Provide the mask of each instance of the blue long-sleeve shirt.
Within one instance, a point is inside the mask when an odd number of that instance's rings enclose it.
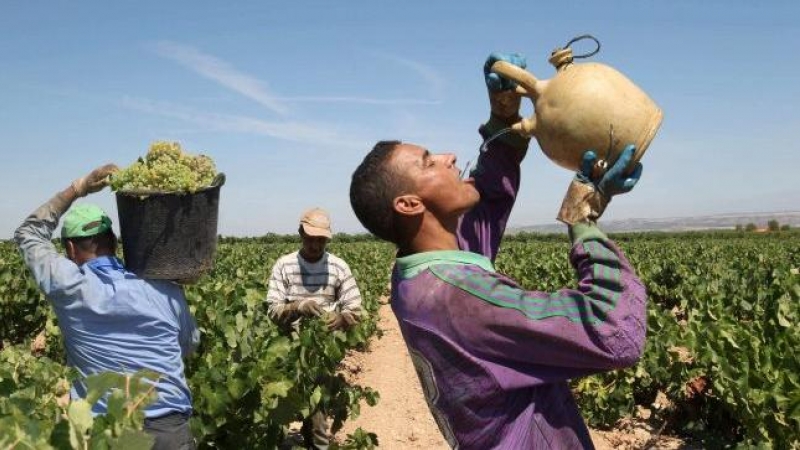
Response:
[[[76,368],[83,377],[106,371],[130,374],[146,368],[162,374],[156,385],[157,400],[145,409],[145,417],[153,418],[176,412],[191,413],[191,396],[184,374],[183,357],[191,353],[199,342],[199,332],[190,313],[181,287],[171,281],[145,280],[126,270],[119,258],[108,256],[98,257],[80,266],[59,254],[50,240],[58,222],[60,214],[52,201],[43,205],[27,218],[16,231],[14,237],[31,272],[40,289],[44,292],[55,310],[64,339],[68,365]],[[72,399],[86,396],[84,384],[78,381],[71,390]],[[93,406],[93,412],[99,415],[106,412],[106,400],[102,399]]]

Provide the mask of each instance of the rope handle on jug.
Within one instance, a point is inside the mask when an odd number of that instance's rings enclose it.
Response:
[[[584,34],[573,38],[564,47],[555,49],[552,53],[548,61],[557,69],[566,64],[572,63],[574,59],[581,59],[590,57],[596,54],[600,51],[601,47],[600,41],[593,36],[588,34]],[[596,45],[596,48],[590,52],[578,55],[574,55],[571,45],[582,40],[586,40],[586,39],[594,41]]]
[[[587,39],[594,41],[596,45],[596,49],[591,52],[585,54],[579,55],[575,55],[574,58],[577,59],[587,58],[592,56],[598,53],[601,49],[601,45],[598,39],[593,36],[589,34],[583,34],[585,35],[578,36],[570,40],[563,48],[569,48],[572,44],[582,40]]]

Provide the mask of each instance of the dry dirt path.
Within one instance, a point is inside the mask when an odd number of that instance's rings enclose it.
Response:
[[[380,400],[374,408],[363,404],[359,418],[347,422],[337,435],[338,440],[342,440],[359,427],[377,434],[380,448],[390,450],[444,450],[449,449],[442,437],[429,411],[423,396],[419,382],[395,318],[389,305],[383,305],[379,312],[379,326],[383,331],[383,337],[373,341],[369,352],[349,354],[343,364],[352,382],[375,389],[380,393]],[[650,435],[642,430],[627,432],[616,431],[608,432],[597,432],[593,430],[592,437],[598,450],[643,448]],[[672,449],[681,448],[680,442],[663,436],[652,449]]]
[[[374,408],[362,404],[361,414],[357,419],[346,422],[343,429],[336,436],[342,439],[359,427],[377,434],[380,448],[389,450],[400,449],[446,450],[450,448],[444,441],[428,409],[414,368],[409,356],[398,325],[389,305],[383,305],[379,312],[379,326],[383,332],[383,337],[373,340],[369,353],[354,353],[345,358],[345,367],[353,374],[351,380],[357,384],[373,388],[379,392],[380,400]]]

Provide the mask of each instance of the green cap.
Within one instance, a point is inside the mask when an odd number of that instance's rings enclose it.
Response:
[[[61,233],[61,238],[76,238],[93,236],[111,230],[111,220],[108,216],[102,209],[95,205],[89,204],[79,204],[74,206],[67,212],[63,222]]]

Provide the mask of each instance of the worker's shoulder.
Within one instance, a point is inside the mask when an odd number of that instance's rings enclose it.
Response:
[[[496,272],[474,264],[442,263],[429,266],[428,269],[434,276],[444,282],[457,288],[469,291],[488,291],[499,283],[505,284],[509,281],[506,277]]]
[[[170,280],[151,279],[139,278],[130,280],[130,281],[141,285],[143,291],[168,297],[175,298],[184,298],[184,291],[182,286],[177,282]]]
[[[333,265],[337,267],[338,268],[348,268],[349,270],[349,266],[345,260],[332,253],[328,252],[327,253],[327,260],[329,265]]]
[[[438,277],[446,276],[449,277],[457,277],[461,278],[466,277],[483,277],[496,275],[496,272],[489,270],[476,264],[456,262],[438,262],[430,265],[428,268],[432,273]]]
[[[273,263],[273,268],[282,267],[288,265],[298,265],[299,263],[298,256],[300,251],[292,251],[294,252],[287,253],[280,256],[276,259],[274,265]]]

